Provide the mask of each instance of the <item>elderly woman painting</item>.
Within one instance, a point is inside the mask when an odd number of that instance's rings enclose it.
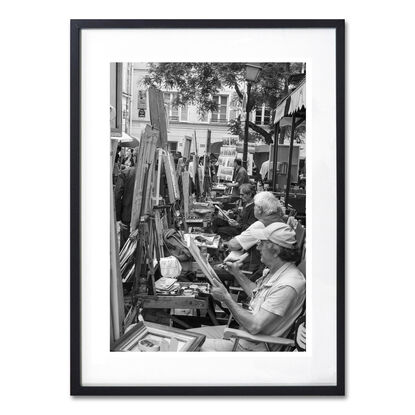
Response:
[[[211,294],[217,300],[226,304],[241,327],[252,334],[261,334],[285,337],[301,312],[305,298],[305,278],[295,265],[299,254],[296,244],[295,234],[291,227],[281,222],[276,222],[263,229],[253,229],[253,235],[259,240],[258,249],[261,254],[261,261],[266,267],[261,278],[255,282],[251,281],[240,272],[239,263],[228,263],[227,267],[250,298],[250,309],[246,310],[236,303],[224,287],[218,283],[212,287]],[[231,351],[233,346],[233,341],[223,339],[223,332],[226,326],[214,326],[191,330],[206,334],[207,338],[200,351]],[[264,343],[255,343],[245,340],[241,340],[238,346],[238,351],[262,351],[266,350]],[[272,350],[277,351],[279,346],[275,346]]]

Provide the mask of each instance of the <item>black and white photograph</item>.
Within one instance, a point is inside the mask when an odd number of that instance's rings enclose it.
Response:
[[[415,362],[412,322],[415,285],[411,263],[415,225],[410,214],[415,142],[410,124],[415,86],[409,76],[415,63],[412,2],[361,2],[316,0],[291,3],[277,0],[199,3],[192,0],[145,2],[21,0],[2,7],[2,179],[2,288],[1,413],[54,415],[195,414],[236,414],[345,415],[365,413],[415,413],[412,372]]]
[[[306,212],[306,110],[307,67],[305,62],[179,62],[157,63],[115,62],[110,64],[110,114],[112,165],[111,242],[111,350],[139,352],[260,352],[302,352],[306,350]],[[154,325],[166,335],[143,339],[139,336],[126,343],[131,331],[139,325],[151,329]],[[176,339],[197,334],[197,346],[188,348]]]
[[[71,209],[73,251],[71,359],[72,393],[160,394],[164,393],[243,394],[344,394],[344,199],[343,58],[344,42],[342,21],[233,22],[229,21],[136,21],[72,21],[72,134],[73,201],[81,210]],[[206,46],[177,50],[165,49],[166,41]],[[233,45],[232,49],[207,47],[215,41]]]

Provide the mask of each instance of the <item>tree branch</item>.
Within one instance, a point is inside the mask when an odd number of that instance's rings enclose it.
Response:
[[[251,129],[258,133],[262,135],[265,139],[266,144],[272,144],[273,142],[272,134],[268,132],[259,126],[250,121],[249,122],[248,124]]]
[[[240,90],[238,85],[237,84],[236,82],[234,85],[234,87],[236,92],[238,96],[242,101],[243,99],[243,94]]]

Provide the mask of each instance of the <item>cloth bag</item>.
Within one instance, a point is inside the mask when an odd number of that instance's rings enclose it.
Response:
[[[182,270],[182,267],[178,259],[174,256],[168,256],[170,257],[160,258],[160,270],[163,277],[172,278],[177,278],[180,274]]]

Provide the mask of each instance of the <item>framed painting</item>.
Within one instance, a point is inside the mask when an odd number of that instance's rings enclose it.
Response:
[[[135,326],[114,344],[113,351],[137,351],[146,352],[150,351],[187,352],[197,350],[204,340],[204,336],[200,334],[189,331],[185,332],[170,327],[152,323],[145,324],[141,322]]]
[[[71,20],[71,395],[345,395],[345,24],[344,20]],[[232,296],[220,301],[218,291],[232,286],[219,277],[226,271],[210,262],[223,245],[215,243],[215,249],[205,241],[209,232],[197,229],[211,220],[198,215],[224,212],[222,219],[232,222],[227,205],[239,184],[237,174],[247,167],[254,194],[267,191],[281,208],[281,220],[291,233],[298,260],[288,256],[268,233],[268,241],[278,245],[278,258],[289,262],[302,281],[288,284],[293,290],[286,308],[255,303],[278,278],[269,278],[266,269],[257,280],[250,269],[242,271],[252,279],[244,309]],[[118,197],[120,177],[134,179],[128,219],[117,212],[126,196]],[[265,309],[272,325],[252,329],[257,311]],[[219,328],[221,319],[228,323],[217,343],[207,334]],[[200,244],[187,244],[183,236],[193,228]],[[270,267],[263,253],[259,235],[257,239],[263,265]],[[232,162],[223,162],[228,148],[232,148]],[[269,226],[256,210],[255,216],[266,230]],[[196,280],[175,281],[184,272]],[[246,259],[249,255],[231,253],[227,258]],[[220,342],[233,347],[212,349],[207,348]],[[242,233],[247,229],[234,220]],[[238,327],[230,326],[231,314]]]

